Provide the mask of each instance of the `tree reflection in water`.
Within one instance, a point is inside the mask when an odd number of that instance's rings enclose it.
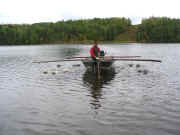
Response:
[[[108,85],[110,81],[112,81],[114,79],[115,75],[115,69],[113,68],[106,70],[101,70],[100,77],[99,79],[98,74],[97,72],[94,72],[90,70],[86,70],[86,71],[83,76],[83,82],[86,86],[90,88],[90,96],[92,97],[92,101],[91,99],[90,104],[92,104],[94,109],[99,109],[101,106],[100,99],[104,98],[103,97],[102,89],[104,85]]]

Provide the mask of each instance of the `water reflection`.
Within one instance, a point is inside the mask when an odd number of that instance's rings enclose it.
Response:
[[[83,82],[86,86],[90,88],[89,91],[90,89],[90,95],[92,98],[91,102],[89,103],[92,104],[94,109],[99,109],[101,106],[100,99],[104,98],[103,97],[103,95],[102,88],[109,84],[111,80],[112,81],[114,79],[115,75],[115,70],[116,69],[112,68],[108,70],[102,70],[100,75],[100,79],[98,76],[98,73],[96,72],[94,72],[90,70],[86,70],[86,71],[83,76]]]

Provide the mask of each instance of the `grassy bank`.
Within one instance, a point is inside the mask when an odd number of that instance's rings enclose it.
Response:
[[[129,26],[128,30],[118,35],[115,39],[116,42],[119,42],[132,43],[136,42],[136,36],[137,26],[135,25],[131,26]]]

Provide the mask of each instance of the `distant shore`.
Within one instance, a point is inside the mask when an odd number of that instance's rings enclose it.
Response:
[[[93,44],[93,40],[97,40],[100,43],[180,43],[180,19],[173,19],[165,17],[150,17],[150,18],[142,20],[142,23],[137,25],[132,25],[130,19],[126,18],[98,18],[83,20],[75,20],[61,21],[54,23],[38,23],[30,25],[24,25],[12,24],[0,25],[0,46],[7,45],[35,45],[40,44],[38,45],[45,44]]]

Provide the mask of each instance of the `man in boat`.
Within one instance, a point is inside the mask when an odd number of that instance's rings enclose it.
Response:
[[[91,58],[95,61],[99,59],[100,53],[100,48],[98,46],[97,41],[94,41],[94,45],[91,47],[90,52]]]
[[[95,39],[94,44],[91,48],[90,51],[90,55],[93,61],[94,61],[92,67],[93,65],[93,70],[96,71],[96,66],[98,66],[97,60],[99,59],[100,53],[100,48],[99,48],[96,40]],[[98,68],[99,70],[99,67]]]

